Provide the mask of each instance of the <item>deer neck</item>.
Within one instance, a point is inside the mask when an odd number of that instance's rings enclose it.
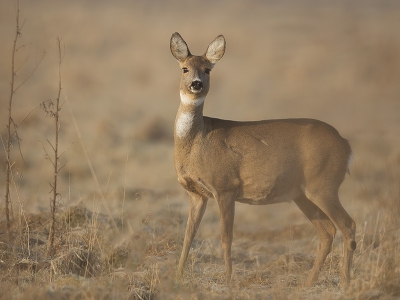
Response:
[[[184,145],[190,148],[196,136],[204,130],[204,126],[203,111],[205,96],[200,97],[196,100],[189,99],[185,94],[181,93],[181,101],[176,118],[175,123],[175,129],[174,133],[175,141],[175,145]]]

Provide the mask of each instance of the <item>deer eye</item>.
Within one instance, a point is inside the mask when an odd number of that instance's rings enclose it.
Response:
[[[211,69],[210,71],[210,69],[206,69],[205,72],[206,74],[210,74]]]
[[[184,73],[188,73],[190,71],[186,68],[182,68],[183,72]]]

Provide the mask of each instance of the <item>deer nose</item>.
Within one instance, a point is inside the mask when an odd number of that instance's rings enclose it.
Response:
[[[191,89],[198,91],[200,91],[203,87],[203,83],[200,81],[197,80],[192,82],[190,88],[191,86]]]

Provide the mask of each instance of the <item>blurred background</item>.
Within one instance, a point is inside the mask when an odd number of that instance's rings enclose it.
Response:
[[[179,101],[180,70],[169,49],[170,35],[177,30],[183,37],[193,54],[203,54],[211,40],[222,33],[228,42],[225,55],[212,71],[211,90],[205,103],[205,115],[221,118],[239,120],[303,117],[317,118],[331,124],[351,143],[354,151],[354,161],[351,169],[352,175],[345,183],[342,193],[354,200],[376,197],[367,187],[380,178],[390,164],[400,166],[400,2],[396,1],[180,1],[105,1],[20,0],[20,21],[23,25],[16,55],[17,85],[24,81],[43,57],[34,74],[14,95],[13,118],[17,124],[41,102],[56,98],[58,85],[58,51],[55,38],[60,37],[63,44],[60,148],[63,152],[60,191],[64,199],[78,200],[90,197],[97,189],[89,168],[89,160],[108,199],[119,199],[124,188],[132,198],[136,190],[146,189],[170,195],[184,192],[177,182],[173,162],[173,124]],[[39,108],[35,108],[18,129],[24,162],[19,154],[18,145],[14,140],[12,152],[17,189],[13,188],[13,195],[25,201],[28,210],[48,209],[49,183],[52,179],[52,165],[46,159],[42,144],[50,151],[47,139],[54,141],[54,121]],[[10,91],[12,46],[15,33],[15,0],[2,0],[0,6],[0,132],[4,144]],[[4,190],[4,172],[0,172],[0,189]],[[0,161],[4,171],[5,154],[1,150]]]

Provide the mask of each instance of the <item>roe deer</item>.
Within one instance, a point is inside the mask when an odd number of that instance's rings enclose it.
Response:
[[[286,119],[240,122],[207,117],[203,116],[204,101],[209,90],[210,82],[210,73],[215,64],[224,55],[226,43],[224,38],[221,34],[209,45],[204,55],[196,56],[191,54],[186,43],[179,33],[173,33],[170,42],[170,48],[173,55],[178,61],[182,71],[180,86],[180,105],[176,117],[174,135],[174,159],[178,180],[190,195],[190,208],[182,250],[177,271],[178,276],[182,276],[190,247],[206,208],[208,198],[213,198],[217,201],[220,211],[221,238],[226,270],[226,284],[230,283],[232,271],[231,249],[235,206],[235,201],[255,205],[263,205],[293,200],[316,228],[320,241],[319,250],[312,269],[305,284],[310,287],[317,279],[326,258],[330,251],[337,227],[343,233],[344,247],[344,256],[341,272],[341,285],[346,286],[349,282],[353,253],[356,248],[355,235],[356,224],[341,205],[338,195],[338,191],[348,169],[352,154],[351,148],[347,140],[341,137],[336,129],[326,123],[312,119]]]

